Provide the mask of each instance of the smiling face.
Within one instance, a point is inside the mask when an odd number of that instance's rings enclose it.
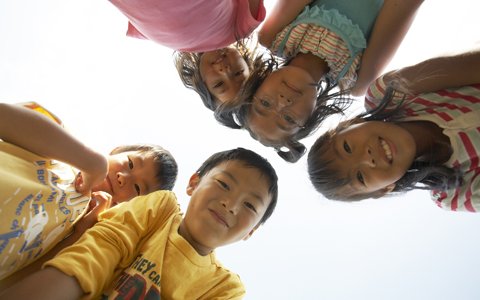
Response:
[[[378,197],[390,191],[395,187],[395,183],[404,175],[414,160],[416,151],[416,145],[412,136],[408,131],[393,123],[377,121],[370,121],[353,125],[341,131],[334,136],[329,150],[326,155],[332,162],[332,169],[337,170],[342,177],[349,179],[350,184],[337,193],[346,197],[365,194],[371,194]]]
[[[103,191],[112,195],[112,201],[114,205],[131,199],[139,195],[145,195],[158,189],[159,183],[156,178],[157,171],[153,156],[147,156],[138,151],[128,151],[108,156],[108,172],[107,176],[103,182],[92,189],[92,191]]]
[[[258,226],[261,219],[270,204],[271,198],[268,191],[269,187],[267,180],[260,171],[255,168],[246,166],[243,162],[235,160],[223,162],[210,170],[201,179],[197,173],[191,177],[186,193],[191,197],[185,217],[180,227],[179,232],[200,254],[205,255],[217,248],[249,237]]]
[[[240,53],[234,48],[229,48],[231,47],[203,53],[200,58],[200,74],[208,89],[211,94],[222,103],[229,101],[235,98],[242,85],[250,73],[250,71],[247,63]]]
[[[317,93],[315,83],[309,73],[299,67],[291,66],[285,66],[272,72],[267,77],[257,90],[253,98],[252,104],[248,112],[248,125],[250,129],[259,141],[265,144],[271,144],[280,143],[296,133],[303,127],[311,115],[315,107]]]

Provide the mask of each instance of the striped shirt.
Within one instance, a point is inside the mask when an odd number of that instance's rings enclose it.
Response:
[[[475,212],[480,211],[480,121],[480,83],[459,88],[442,90],[418,95],[407,95],[396,90],[389,108],[393,108],[402,102],[401,121],[431,121],[443,129],[443,133],[449,138],[453,152],[450,158],[444,165],[453,168],[457,168],[463,172],[463,184],[459,187],[445,191],[432,190],[430,195],[438,206],[447,210]],[[384,96],[387,84],[381,77],[369,87],[365,100],[365,106],[368,111],[377,106]]]
[[[307,24],[303,23],[293,27],[287,38],[284,50],[281,56],[287,59],[294,57],[299,53],[311,53],[325,60],[331,71],[326,75],[333,79],[337,78],[344,67],[349,61],[351,57],[350,52],[345,42],[335,33],[327,28],[312,24]],[[361,59],[361,53],[358,53],[350,67],[344,76],[338,80],[341,89],[345,89],[353,87],[357,79],[357,75],[356,71]],[[285,38],[290,30],[291,26],[290,24],[278,34],[272,45],[271,50],[277,52],[280,44]]]

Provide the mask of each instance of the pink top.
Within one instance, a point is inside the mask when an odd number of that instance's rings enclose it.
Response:
[[[151,40],[173,49],[191,52],[204,52],[225,47],[233,43],[238,39],[246,37],[265,19],[266,11],[262,0],[260,0],[257,17],[250,15],[249,0],[120,0],[109,0],[113,4],[127,16],[129,20],[127,36]]]

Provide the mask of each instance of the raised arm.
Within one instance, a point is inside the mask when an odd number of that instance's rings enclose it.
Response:
[[[379,76],[390,61],[401,43],[404,37],[408,31],[418,9],[424,0],[385,0],[377,18],[369,39],[367,47],[364,52],[363,55],[357,81],[351,92],[353,96],[360,96],[364,95],[370,84]]]
[[[480,83],[480,48],[469,52],[455,55],[438,57],[427,60],[412,66],[407,67],[388,73],[384,78],[385,81],[390,82],[399,79],[408,92],[415,94],[430,92],[444,89],[464,86],[473,84]]]
[[[258,34],[258,39],[260,43],[265,47],[270,47],[277,33],[278,33],[285,27],[295,19],[303,9],[303,8],[313,1],[309,0],[277,0],[275,6],[264,22]]]
[[[83,184],[78,188],[79,192],[88,192],[92,186],[101,182],[105,177],[107,172],[108,164],[105,157],[89,148],[71,135],[63,128],[46,117],[39,113],[23,107],[4,103],[0,103],[0,139],[42,156],[64,162],[82,171]]]

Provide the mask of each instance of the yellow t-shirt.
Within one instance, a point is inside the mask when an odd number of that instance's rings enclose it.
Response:
[[[0,279],[4,278],[35,260],[46,252],[68,235],[75,221],[83,212],[88,203],[89,198],[76,192],[72,183],[76,173],[71,167],[62,163],[46,159],[16,146],[0,140]]]
[[[56,257],[45,264],[56,268],[77,279],[86,295],[85,299],[98,299],[101,295],[104,299],[240,299],[246,293],[238,275],[224,268],[216,259],[213,253],[206,256],[199,255],[195,250],[178,232],[182,217],[174,193],[169,191],[158,191],[145,196],[140,196],[106,211],[100,215],[98,223],[84,233],[77,243],[61,251]]]

